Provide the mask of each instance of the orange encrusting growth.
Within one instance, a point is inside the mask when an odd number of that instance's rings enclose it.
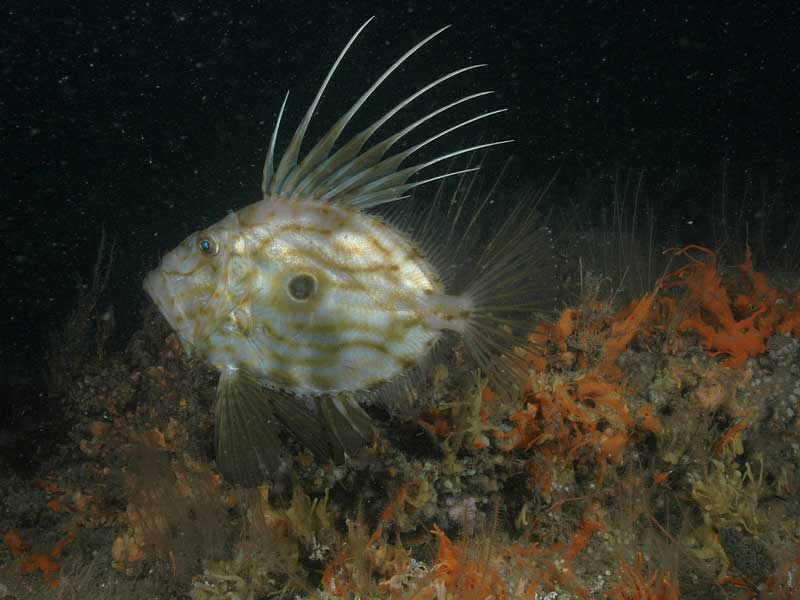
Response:
[[[13,529],[9,529],[3,536],[3,542],[13,557],[18,558],[22,557],[25,553],[23,544],[20,537]]]
[[[572,383],[558,383],[551,389],[528,389],[523,397],[524,409],[508,417],[514,427],[510,432],[497,431],[495,435],[499,447],[507,451],[535,449],[529,462],[529,473],[536,489],[542,493],[549,494],[555,462],[570,460],[582,447],[593,447],[597,454],[599,478],[602,483],[607,466],[619,463],[630,436],[631,429],[637,426],[623,399],[621,386],[604,381],[596,375],[589,375]],[[646,431],[654,431],[661,427],[656,415],[643,413],[638,427]]]
[[[713,446],[712,449],[713,454],[718,457],[722,455],[723,451],[727,448],[733,446],[737,437],[743,430],[747,428],[748,424],[747,420],[742,420],[729,428]]]
[[[13,557],[22,560],[19,566],[21,574],[26,575],[41,572],[45,582],[49,586],[54,588],[60,585],[58,577],[60,566],[57,560],[74,540],[78,531],[74,528],[69,531],[66,538],[56,541],[49,553],[29,553],[25,551],[21,538],[13,529],[9,529],[3,537],[3,541]]]
[[[19,560],[19,572],[24,575],[32,575],[40,572],[46,584],[54,589],[60,585],[58,574],[61,568],[58,560],[64,552],[75,540],[80,524],[79,519],[70,519],[66,527],[67,531],[66,536],[56,541],[48,552],[30,552],[28,547],[14,529],[8,529],[2,539],[3,543],[9,551],[12,557]],[[46,503],[46,508],[55,513],[69,513],[70,509],[66,506],[63,498],[66,493],[51,474],[45,478],[33,480],[33,485],[44,492],[49,499]]]
[[[344,598],[375,597],[375,589],[381,589],[380,598],[430,600],[444,597],[462,600],[509,600],[520,597],[534,599],[540,591],[557,587],[567,590],[582,598],[589,597],[589,589],[580,583],[573,570],[573,564],[590,543],[594,534],[605,528],[598,516],[598,503],[589,502],[577,529],[563,541],[547,546],[518,542],[476,552],[469,539],[456,543],[434,523],[431,530],[437,545],[436,556],[425,577],[411,572],[412,558],[402,544],[390,542],[386,530],[413,492],[402,488],[382,513],[379,526],[360,550],[345,546],[324,568],[321,587],[332,597]],[[370,573],[364,573],[365,564]]]
[[[649,293],[618,310],[596,301],[564,310],[554,323],[539,323],[529,336],[531,347],[520,353],[529,366],[529,375],[512,405],[479,380],[481,387],[471,401],[469,418],[453,419],[455,412],[444,403],[421,413],[416,423],[438,441],[454,440],[462,428],[484,434],[461,446],[474,454],[485,453],[499,464],[524,464],[529,486],[528,497],[521,499],[513,534],[487,540],[467,531],[462,540],[423,517],[419,507],[436,500],[433,484],[422,475],[393,480],[382,511],[371,512],[373,523],[348,521],[348,534],[328,557],[320,581],[327,598],[382,597],[405,600],[542,598],[552,590],[565,590],[582,599],[599,593],[612,600],[678,600],[678,585],[669,573],[646,568],[644,556],[621,560],[618,572],[596,591],[594,580],[582,576],[581,554],[598,543],[595,534],[605,528],[602,506],[616,475],[615,466],[632,461],[630,449],[674,426],[666,419],[663,425],[656,404],[649,404],[625,350],[650,347],[681,363],[700,358],[693,335],[710,355],[722,357],[712,371],[726,373],[767,349],[768,340],[773,334],[800,335],[800,291],[791,296],[775,290],[764,275],[755,270],[750,252],[729,278],[723,277],[715,252],[691,245],[673,252],[689,262],[661,279]],[[15,571],[42,576],[47,586],[57,587],[61,557],[78,531],[72,527],[67,536],[37,553],[11,528],[2,537]],[[86,508],[51,477],[34,482],[46,495],[51,516],[74,519]],[[727,429],[708,438],[709,455],[725,459],[740,444],[752,417],[736,413]],[[158,451],[169,450],[172,436],[149,424],[147,429],[126,434],[124,442],[135,441]],[[656,493],[675,485],[683,474],[662,461],[646,476],[634,480],[651,482]],[[113,424],[97,423],[90,426],[93,458],[108,450],[113,432],[125,422],[121,416]],[[795,592],[799,560],[774,572],[773,579],[793,582]],[[592,479],[592,486],[583,490],[573,485],[578,463]],[[545,513],[559,513],[557,534],[544,536]],[[452,443],[449,467],[460,468],[457,451]],[[577,502],[586,503],[584,513],[562,509]],[[431,544],[428,564],[423,564],[422,544]],[[162,375],[152,380],[166,390],[170,384]],[[128,522],[135,532],[132,504],[128,503]],[[386,440],[375,440],[372,450],[379,454]],[[307,467],[315,464],[310,456],[296,462]],[[279,525],[289,530],[291,523],[284,514]],[[497,423],[497,415],[506,417],[505,428]],[[136,544],[135,535],[119,536]]]
[[[540,323],[530,335],[531,348],[524,357],[534,374],[522,397],[520,410],[508,417],[513,427],[511,431],[494,433],[499,445],[504,450],[536,450],[529,462],[531,478],[539,492],[548,492],[555,464],[573,457],[578,448],[593,447],[598,454],[599,480],[603,480],[607,466],[619,463],[631,434],[636,430],[658,434],[662,426],[651,405],[640,406],[631,417],[625,397],[628,390],[616,361],[634,339],[649,343],[655,333],[694,331],[699,337],[701,346],[712,356],[723,356],[722,366],[736,368],[767,350],[766,342],[773,333],[800,334],[800,291],[791,296],[779,293],[762,274],[754,269],[750,249],[737,270],[743,275],[738,294],[733,296],[724,285],[716,253],[704,247],[692,245],[670,251],[689,260],[687,264],[659,279],[652,291],[612,316],[598,301],[588,302],[583,309],[566,308],[553,324]],[[552,354],[563,360],[561,366],[572,367],[575,379],[570,383],[568,372],[548,383],[536,374],[546,375]],[[713,449],[717,455],[729,440],[722,439]],[[585,348],[597,348],[594,360],[586,356]],[[673,346],[668,336],[665,349]],[[600,421],[606,426],[601,432],[598,428]],[[565,364],[564,357],[575,359]]]
[[[439,547],[432,575],[436,581],[441,581],[447,590],[457,592],[457,597],[466,600],[484,600],[488,598],[495,600],[501,600],[511,598],[505,584],[496,571],[478,561],[470,560],[465,558],[462,550],[450,540],[438,526],[434,525],[433,533],[437,536]]]
[[[678,326],[679,331],[694,331],[699,336],[702,347],[712,355],[726,357],[722,365],[731,368],[741,368],[749,358],[757,356],[767,350],[766,342],[773,333],[796,333],[800,319],[800,296],[796,293],[793,299],[781,294],[770,285],[764,275],[754,271],[751,252],[748,247],[744,263],[737,267],[746,277],[742,284],[746,291],[732,298],[722,281],[716,254],[707,248],[692,245],[681,249],[672,250],[674,254],[686,256],[691,262],[665,277],[664,289],[683,288],[695,306],[690,315],[682,320]],[[699,252],[706,255],[705,260],[692,256],[691,252]]]
[[[537,598],[537,591],[557,585],[583,598],[589,596],[589,589],[578,583],[573,571],[573,565],[579,554],[585,550],[594,533],[603,529],[603,525],[595,518],[591,504],[585,513],[580,527],[567,542],[554,544],[548,547],[531,544],[514,543],[498,549],[492,554],[492,558],[479,561],[468,557],[464,548],[455,544],[435,525],[433,530],[439,546],[433,572],[434,585],[425,589],[429,594],[419,592],[414,598],[418,600],[437,597],[433,594],[438,584],[442,586],[455,598],[466,600],[500,600],[520,597],[519,592],[524,589],[524,598]],[[500,569],[504,572],[519,574],[515,577],[501,577]],[[498,566],[490,567],[488,562],[493,562]]]
[[[629,406],[628,398],[634,390],[616,362],[635,339],[649,344],[666,335],[664,350],[672,352],[676,333],[693,330],[710,356],[723,356],[723,367],[740,368],[747,359],[766,351],[768,338],[775,333],[797,333],[800,328],[800,292],[791,298],[775,291],[764,275],[755,271],[749,250],[738,270],[744,276],[735,297],[725,288],[715,253],[697,245],[672,251],[688,258],[689,263],[660,279],[652,291],[613,315],[597,302],[587,304],[584,309],[566,308],[553,324],[540,323],[529,336],[530,346],[524,356],[532,374],[520,397],[518,409],[509,416],[510,430],[492,429],[495,445],[502,450],[526,453],[529,479],[533,489],[551,502],[556,473],[571,462],[582,448],[593,450],[597,464],[598,483],[603,483],[608,467],[621,463],[632,437],[662,433],[663,427],[653,405]],[[677,600],[677,586],[668,575],[643,575],[641,555],[634,566],[622,561],[619,582],[608,592],[617,600]],[[546,551],[536,546],[511,546],[507,549],[518,562],[561,552],[560,558],[569,565],[601,524],[586,518],[567,549],[556,544]],[[467,573],[451,566],[462,558],[439,528],[434,529],[440,544],[437,568],[445,587],[451,592],[454,573]],[[569,577],[569,567],[562,574],[534,569],[542,586],[557,583],[580,596],[589,594]],[[744,420],[730,428],[711,449],[718,456],[748,424]],[[446,424],[436,417],[425,428],[440,435],[449,433]],[[670,469],[653,475],[655,485],[669,485]],[[493,581],[496,571],[481,571],[483,582]],[[548,371],[560,362],[561,372],[556,375]],[[596,348],[593,358],[584,349]],[[541,589],[532,583],[529,590]],[[564,499],[552,503],[553,508]]]
[[[616,378],[619,374],[618,369],[614,363],[621,353],[630,343],[636,334],[643,328],[643,324],[650,315],[651,308],[660,288],[660,281],[653,291],[637,301],[632,302],[627,314],[623,319],[613,322],[610,334],[603,347],[602,358],[598,366],[599,371],[610,373]]]
[[[612,600],[679,600],[678,586],[669,576],[655,573],[649,577],[645,576],[642,569],[643,565],[643,558],[641,554],[637,554],[635,567],[624,560],[620,560],[620,581],[610,589],[608,597]]]
[[[583,514],[580,526],[567,541],[555,543],[548,547],[543,547],[539,545],[514,543],[504,549],[503,555],[508,563],[527,575],[525,586],[526,593],[524,597],[532,600],[539,597],[538,593],[557,586],[568,591],[581,598],[590,597],[590,590],[585,586],[580,584],[574,572],[574,563],[577,558],[587,547],[595,533],[605,528],[596,515],[596,505],[590,502]]]
[[[346,597],[354,589],[354,585],[348,576],[348,563],[353,561],[353,551],[349,548],[344,546],[325,567],[322,574],[322,588],[336,597]],[[396,491],[392,500],[381,513],[379,522],[374,532],[370,535],[366,545],[366,550],[370,551],[382,542],[385,530],[393,521],[397,512],[403,507],[408,497],[410,484],[400,488]],[[407,568],[407,561],[399,561],[405,563],[403,568]]]

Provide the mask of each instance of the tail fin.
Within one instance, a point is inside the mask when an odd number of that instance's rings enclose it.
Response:
[[[552,180],[538,193],[527,191],[498,191],[511,161],[478,172],[477,168],[488,156],[471,156],[461,177],[442,184],[434,198],[423,206],[407,203],[398,205],[384,215],[387,220],[414,239],[444,281],[447,296],[468,299],[471,319],[457,329],[469,358],[486,375],[493,390],[502,395],[515,393],[527,371],[523,350],[532,346],[528,338],[538,321],[552,313],[566,288],[556,273],[566,275],[565,265],[560,265],[546,217],[540,210],[540,202],[552,184]],[[418,401],[417,384],[412,373],[410,389],[391,390],[392,400],[387,404],[395,409]],[[488,185],[481,173],[497,173]],[[401,401],[410,394],[412,403]]]
[[[468,355],[487,376],[493,389],[500,394],[516,393],[522,377],[526,377],[526,364],[518,349],[530,347],[529,336],[537,321],[555,306],[559,286],[555,274],[555,254],[550,233],[537,209],[538,199],[529,194],[519,199],[485,247],[468,266],[468,278],[460,294],[470,299],[473,308],[471,319],[461,335]]]

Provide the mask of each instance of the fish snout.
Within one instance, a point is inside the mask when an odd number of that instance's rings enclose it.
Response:
[[[149,272],[144,279],[143,288],[154,302],[173,330],[182,334],[185,328],[186,320],[184,312],[180,302],[171,289],[169,278],[164,274],[163,270],[159,268]]]

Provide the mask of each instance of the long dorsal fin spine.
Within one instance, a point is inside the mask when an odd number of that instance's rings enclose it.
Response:
[[[381,163],[386,153],[401,139],[420,125],[432,118],[464,102],[493,93],[488,91],[469,95],[437,109],[405,127],[400,131],[379,142],[360,154],[356,155],[350,162],[343,165],[333,173],[326,180],[319,182],[315,189],[317,198],[335,188],[339,189],[343,181],[352,181],[354,177],[365,176],[370,176],[374,178],[385,173],[387,168],[383,168],[383,173],[377,172],[371,175],[371,170]],[[398,165],[413,152],[405,151],[402,159],[394,161]],[[420,149],[424,144],[418,144],[413,148]],[[388,159],[400,156],[399,153]],[[489,113],[480,117],[491,116]],[[433,141],[430,137],[427,142]]]
[[[319,89],[313,101],[299,125],[290,143],[279,164],[271,185],[271,192],[276,195],[282,188],[283,181],[291,170],[296,164],[302,142],[309,123],[330,80],[341,62],[357,38],[374,17],[370,17],[356,32],[350,39],[338,56]]]
[[[349,194],[356,188],[360,189],[377,181],[382,181],[386,177],[392,175],[403,161],[419,150],[437,139],[473,122],[486,118],[505,111],[507,109],[499,109],[473,117],[444,130],[403,151],[381,160],[371,167],[359,170],[356,174],[332,188],[319,199],[331,201],[341,194]],[[454,155],[450,154],[434,160],[431,164]]]
[[[416,165],[411,166],[393,173],[370,183],[358,189],[353,205],[363,208],[376,205],[369,199],[376,194],[387,192],[401,193],[429,181],[414,182],[409,184],[405,183],[411,176],[420,171],[439,162],[464,154],[499,145],[513,142],[513,140],[503,140],[495,142],[485,143],[457,150]]]
[[[262,172],[262,183],[261,188],[264,199],[268,197],[268,189],[269,183],[274,174],[274,170],[273,166],[275,145],[281,122],[288,99],[289,95],[289,91],[287,91],[277,117],[275,125],[270,140],[268,151],[265,160]]]
[[[371,195],[359,196],[359,202],[356,206],[362,209],[365,209],[410,197],[410,195],[392,196],[396,193],[404,194],[402,193],[423,185],[450,177],[466,174],[480,170],[480,165],[478,166],[441,174],[433,177],[386,189]]]
[[[354,115],[381,84],[411,56],[431,40],[450,27],[449,24],[430,34],[407,51],[388,68],[384,72],[351,107],[348,111],[343,114],[329,131],[315,146],[302,161],[298,169],[281,184],[281,192],[286,195],[291,195],[291,191],[301,177],[310,171],[313,167],[326,157],[346,126]],[[327,79],[323,85],[327,85]]]
[[[288,93],[279,111],[262,172],[262,191],[264,198],[305,199],[331,202],[362,209],[407,197],[406,192],[422,184],[475,170],[471,169],[449,172],[425,180],[408,182],[419,171],[445,160],[510,141],[506,140],[467,147],[403,168],[402,163],[419,150],[451,132],[504,111],[500,109],[477,115],[435,133],[423,141],[390,155],[391,148],[412,131],[427,121],[467,101],[484,96],[493,92],[474,93],[437,108],[391,135],[365,149],[367,143],[380,127],[418,97],[451,78],[484,65],[471,65],[446,73],[404,99],[367,127],[346,141],[335,152],[333,149],[349,122],[382,83],[418,50],[449,27],[443,27],[424,38],[395,60],[304,156],[299,154],[310,123],[335,72],[358,37],[370,22],[371,17],[351,37],[337,57],[300,122],[276,168],[273,164],[277,136],[288,98]]]
[[[376,131],[401,110],[422,95],[451,78],[474,69],[486,66],[484,63],[461,68],[446,74],[422,88],[402,101],[376,121],[356,135],[335,152],[316,165],[293,190],[294,194],[299,196],[316,187],[319,182],[335,171],[342,165],[349,162],[358,155],[363,147]],[[490,92],[485,92],[466,97],[470,99]]]

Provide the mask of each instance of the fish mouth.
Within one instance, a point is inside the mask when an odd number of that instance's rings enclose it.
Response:
[[[143,288],[154,302],[173,330],[177,332],[183,338],[181,329],[178,325],[178,322],[186,323],[186,318],[181,303],[177,301],[174,294],[171,289],[169,280],[158,269],[149,272],[144,280]]]

